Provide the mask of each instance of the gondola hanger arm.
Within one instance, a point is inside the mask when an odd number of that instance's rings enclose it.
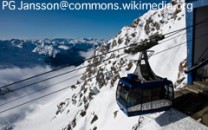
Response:
[[[138,45],[138,43],[134,43],[134,46],[133,46],[128,49],[124,50],[126,54],[127,53],[131,53],[135,54],[136,53],[145,51],[153,47],[154,46],[159,44],[159,41],[163,40],[165,37],[164,35],[156,33],[156,34],[150,36],[149,39],[142,40],[141,43],[140,41]]]

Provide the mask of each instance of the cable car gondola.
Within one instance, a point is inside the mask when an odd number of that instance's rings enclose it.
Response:
[[[174,93],[173,86],[172,82],[166,79],[167,78],[162,78],[154,74],[149,64],[148,60],[148,56],[146,51],[144,51],[140,55],[136,70],[133,74],[128,74],[128,76],[126,77],[120,78],[119,82],[117,87],[116,96],[117,103],[122,111],[128,116],[132,116],[161,111],[170,109],[173,103],[174,97]]]

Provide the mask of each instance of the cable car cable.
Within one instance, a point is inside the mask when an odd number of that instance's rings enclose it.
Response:
[[[17,81],[14,82],[0,87],[1,88],[3,88],[11,86],[15,84],[17,84],[31,79],[47,74],[63,69],[67,67],[71,66],[71,63],[70,65],[66,65],[53,69],[49,71],[38,74],[24,79]],[[119,48],[108,52],[103,54],[97,55],[95,57],[91,57],[86,59],[83,61],[77,61],[72,64],[79,64],[80,62],[84,62],[96,57],[99,57],[113,52],[118,51],[132,46],[136,46],[133,44],[131,44],[131,45]],[[200,22],[194,25],[191,25],[185,28],[179,29],[162,35],[167,35],[175,33],[174,35],[178,33],[179,33],[179,32],[192,27],[196,25],[204,24],[203,23],[203,21],[208,19],[205,19]],[[140,41],[139,43],[141,43]]]
[[[0,113],[5,113],[6,112],[14,109],[22,106],[30,103],[41,99],[55,94],[58,93],[62,92],[62,91],[67,89],[74,85],[78,85],[78,83],[74,84],[73,84],[69,86],[63,88],[49,93],[36,98],[22,103],[14,106],[12,107],[10,107],[6,109],[0,111]],[[87,79],[87,80],[91,80],[99,76],[99,75],[95,76],[94,76]],[[111,71],[106,71],[108,72],[104,72],[107,73]]]
[[[71,87],[72,85],[66,87],[55,91],[42,96],[29,101],[23,103],[9,108],[2,111],[0,111],[0,113],[3,113],[8,111],[19,107],[27,104],[31,102],[37,101],[38,100],[49,96],[57,93],[62,91]],[[173,47],[165,49],[153,55],[154,56],[160,53],[173,49],[173,48],[184,44],[185,43],[187,42],[185,42],[180,44],[179,44]],[[95,77],[88,78],[91,79],[95,78],[98,76],[93,76]],[[78,85],[79,84],[74,84],[74,85]]]
[[[54,94],[62,91],[71,87],[72,85],[66,87],[55,91],[42,96],[29,101],[23,103],[15,106],[13,107],[11,107],[2,111],[0,111],[0,113],[3,113],[16,108],[22,106],[31,102],[33,102],[40,99]],[[169,50],[174,48],[172,47],[168,49],[166,49],[161,51],[161,53],[168,50]],[[88,79],[93,79],[97,77],[98,76],[95,76]],[[178,46],[181,45],[183,44],[179,44]],[[74,84],[74,85],[78,85],[79,84]]]
[[[69,74],[70,73],[74,72],[78,70],[82,69],[95,65],[99,64],[101,61],[97,61],[99,62],[96,62],[92,64],[87,65],[79,68],[68,71],[60,74],[56,75],[50,77],[36,82],[26,85],[23,86],[12,90],[4,93],[5,94],[0,95],[1,96],[5,95],[9,93],[11,93],[15,91],[30,87],[30,86],[41,83],[42,82],[44,82],[58,77]],[[107,60],[112,59],[114,59],[112,58],[114,57],[110,58]],[[119,56],[125,55],[126,54],[123,54]]]
[[[54,86],[67,81],[79,76],[82,76],[84,74],[78,74],[80,75],[73,76],[69,78],[65,79],[54,84],[47,87],[45,87],[36,91],[26,94],[11,100],[6,102],[7,103],[0,104],[0,107],[4,106],[15,101],[19,100],[23,98],[31,95],[44,90],[48,88],[50,88]],[[110,59],[112,59],[111,57]]]
[[[57,77],[62,76],[71,72],[70,70],[69,72],[67,72],[54,76],[51,77],[37,82],[27,85],[24,86],[13,90],[8,92],[4,94],[3,95],[16,91],[21,89],[26,88],[33,85],[46,81]],[[186,43],[187,42],[189,41],[187,41],[182,43],[181,43],[177,45],[171,47],[167,49],[165,49],[156,53],[151,56],[153,56],[157,55],[161,53],[169,50],[177,47]],[[208,35],[206,34],[208,33],[204,34],[201,36],[196,37],[197,40],[199,38]],[[93,65],[88,65],[90,66],[85,66],[82,68],[81,66],[82,69]],[[77,71],[75,70],[77,69],[73,70],[71,71]],[[93,63],[96,64],[98,63]]]
[[[201,24],[207,23],[208,22],[208,18],[206,18],[202,20],[197,23],[183,28],[170,32],[165,34],[165,35],[169,35],[170,34],[180,32],[184,30],[188,29],[192,27],[197,26]],[[206,22],[206,20],[207,20],[207,21]]]
[[[53,84],[47,87],[42,88],[36,91],[32,92],[29,93],[18,97],[14,99],[8,101],[2,104],[0,104],[0,107],[4,106],[11,103],[21,99],[28,96],[32,95],[38,92],[40,92],[52,87],[57,85],[68,81],[79,76],[82,76],[82,74],[81,74],[74,76],[60,81],[55,83],[56,84]]]
[[[187,43],[188,42],[193,40],[188,40],[186,41],[176,45],[163,50],[156,53],[151,56],[157,55],[161,53],[172,49]],[[204,34],[199,36],[194,39],[198,39],[205,36],[208,36],[208,33],[206,33]]]

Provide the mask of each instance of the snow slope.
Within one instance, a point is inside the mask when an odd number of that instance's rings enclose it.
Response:
[[[167,129],[169,130],[194,129],[206,130],[208,128],[187,116],[173,109],[170,111],[151,114],[141,116],[131,117],[130,118],[124,115],[119,109],[116,103],[115,98],[116,87],[119,77],[125,76],[135,70],[136,66],[136,61],[138,58],[138,53],[133,55],[124,53],[123,49],[103,56],[95,57],[91,60],[85,62],[83,65],[97,63],[87,68],[79,80],[81,84],[76,84],[73,88],[68,90],[56,95],[55,99],[43,105],[37,105],[36,110],[26,115],[25,119],[15,124],[14,130],[92,130],[152,130],[150,129],[158,130]],[[109,42],[96,49],[95,55],[105,54],[105,53],[140,41],[157,32],[164,34],[181,28],[185,27],[185,10],[173,10],[161,9],[163,10],[150,11],[134,21],[131,26],[123,27],[116,37],[112,38]],[[155,55],[150,58],[150,63],[156,74],[164,77],[168,77],[171,81],[176,81],[178,77],[178,67],[181,61],[183,61],[186,57],[186,48],[185,44],[175,47],[174,46],[179,44],[186,41],[185,31],[183,31],[162,41],[160,45],[154,47]],[[173,46],[174,48],[165,52],[157,54],[159,52],[169,48]],[[184,0],[176,0],[179,2],[184,2]],[[89,78],[95,76],[97,78]]]

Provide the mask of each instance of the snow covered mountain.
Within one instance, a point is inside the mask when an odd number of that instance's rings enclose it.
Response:
[[[102,40],[82,38],[83,39],[55,39],[49,40],[51,39],[35,40],[24,40],[14,39],[10,40],[0,41],[0,59],[4,59],[0,61],[0,68],[17,67],[31,67],[39,65],[39,66],[44,65],[48,65],[54,67],[55,67],[68,64],[74,65],[78,65],[83,62],[84,58],[84,57],[80,55],[80,52],[87,52],[87,51],[100,45],[105,41],[103,40]],[[76,64],[72,64],[72,62],[76,62],[80,61],[80,63]],[[76,57],[71,57],[69,56],[73,55]]]
[[[185,9],[179,10],[175,9],[171,10],[163,9],[155,11],[149,11],[141,17],[134,20],[131,26],[124,26],[119,33],[107,43],[96,49],[92,59],[82,64],[78,68],[91,64],[94,64],[86,68],[86,69],[75,72],[83,75],[76,79],[79,82],[70,82],[72,87],[58,94],[51,100],[44,104],[35,105],[35,109],[31,112],[26,112],[24,119],[16,123],[10,128],[16,130],[94,130],[159,130],[166,129],[170,130],[193,129],[199,129],[206,130],[207,128],[183,114],[173,109],[170,111],[128,118],[118,107],[115,98],[116,87],[118,82],[118,78],[125,76],[129,73],[132,73],[135,69],[139,54],[140,53],[132,54],[127,54],[122,50],[116,51],[105,55],[105,53],[130,45],[145,39],[156,32],[164,34],[185,27]],[[178,79],[183,78],[181,79],[187,78],[183,75],[183,71],[178,72],[179,65],[186,57],[186,45],[181,43],[186,42],[186,31],[182,31],[174,35],[169,35],[165,40],[161,41],[159,45],[152,48],[155,52],[153,56],[150,59],[150,65],[156,74],[162,77],[166,77],[174,82]],[[185,0],[176,0],[176,2],[172,3],[175,8],[179,3],[183,3]],[[175,85],[182,87],[186,81],[184,80],[179,83],[176,81]],[[34,107],[34,104],[29,105]],[[63,85],[59,87],[65,87]]]

